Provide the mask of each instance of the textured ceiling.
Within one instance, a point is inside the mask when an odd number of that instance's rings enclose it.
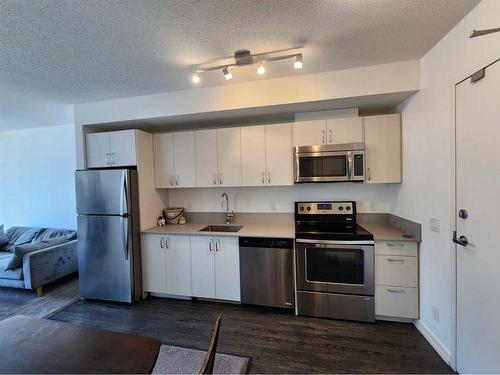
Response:
[[[267,78],[332,70],[420,58],[466,14],[477,4],[477,0],[166,0],[0,0],[0,92],[14,92],[25,95],[35,95],[71,103],[140,95],[193,88],[190,78],[191,66],[225,56],[231,56],[235,50],[245,48],[255,53],[300,47],[304,54],[304,69],[298,73],[291,68],[291,62],[278,62],[268,66]],[[201,86],[210,86],[259,79],[253,66],[233,71],[233,81],[226,82],[219,71],[203,75]]]

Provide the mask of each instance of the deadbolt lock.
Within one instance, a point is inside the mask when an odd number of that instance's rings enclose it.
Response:
[[[460,209],[458,215],[459,217],[463,219],[467,219],[468,217],[468,213],[466,209]]]

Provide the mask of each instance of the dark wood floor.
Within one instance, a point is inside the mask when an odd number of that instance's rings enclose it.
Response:
[[[251,372],[262,373],[446,373],[452,372],[412,324],[378,322],[374,324],[299,317],[281,310],[197,301],[184,301],[155,298],[151,297],[132,306],[109,303],[80,301],[51,318],[57,320],[82,325],[157,338],[168,344],[203,349],[208,347],[213,324],[218,314],[223,315],[218,351],[233,354],[252,357]]]

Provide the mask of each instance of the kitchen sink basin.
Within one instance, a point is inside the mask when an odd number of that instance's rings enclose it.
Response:
[[[200,231],[209,232],[237,232],[244,226],[228,225],[208,225],[200,230]]]

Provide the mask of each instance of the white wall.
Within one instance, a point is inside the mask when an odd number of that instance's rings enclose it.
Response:
[[[65,228],[76,228],[74,177],[74,172],[76,167],[74,133],[74,125],[69,125],[7,131],[0,132],[0,224],[5,224],[6,228],[14,225]]]
[[[469,40],[469,34],[472,29],[486,29],[500,26],[500,0],[484,0],[421,59],[421,69],[422,89],[404,102],[401,106],[403,127],[403,184],[391,186],[392,205],[394,214],[419,222],[423,225],[420,264],[420,324],[431,333],[445,356],[449,356],[453,350],[454,323],[453,318],[454,310],[454,247],[451,240],[454,223],[454,84],[481,67],[500,57],[500,34],[493,34]],[[429,231],[429,221],[430,215],[441,219],[441,232],[437,233]],[[438,322],[432,318],[432,305],[438,307],[440,312]]]
[[[173,207],[181,206],[192,212],[210,212],[223,211],[220,204],[222,192],[227,192],[230,200],[230,208],[237,212],[294,212],[294,202],[304,200],[357,200],[359,212],[390,212],[389,185],[367,185],[356,183],[333,183],[331,184],[305,184],[288,187],[267,187],[223,188],[169,189],[169,204]]]

